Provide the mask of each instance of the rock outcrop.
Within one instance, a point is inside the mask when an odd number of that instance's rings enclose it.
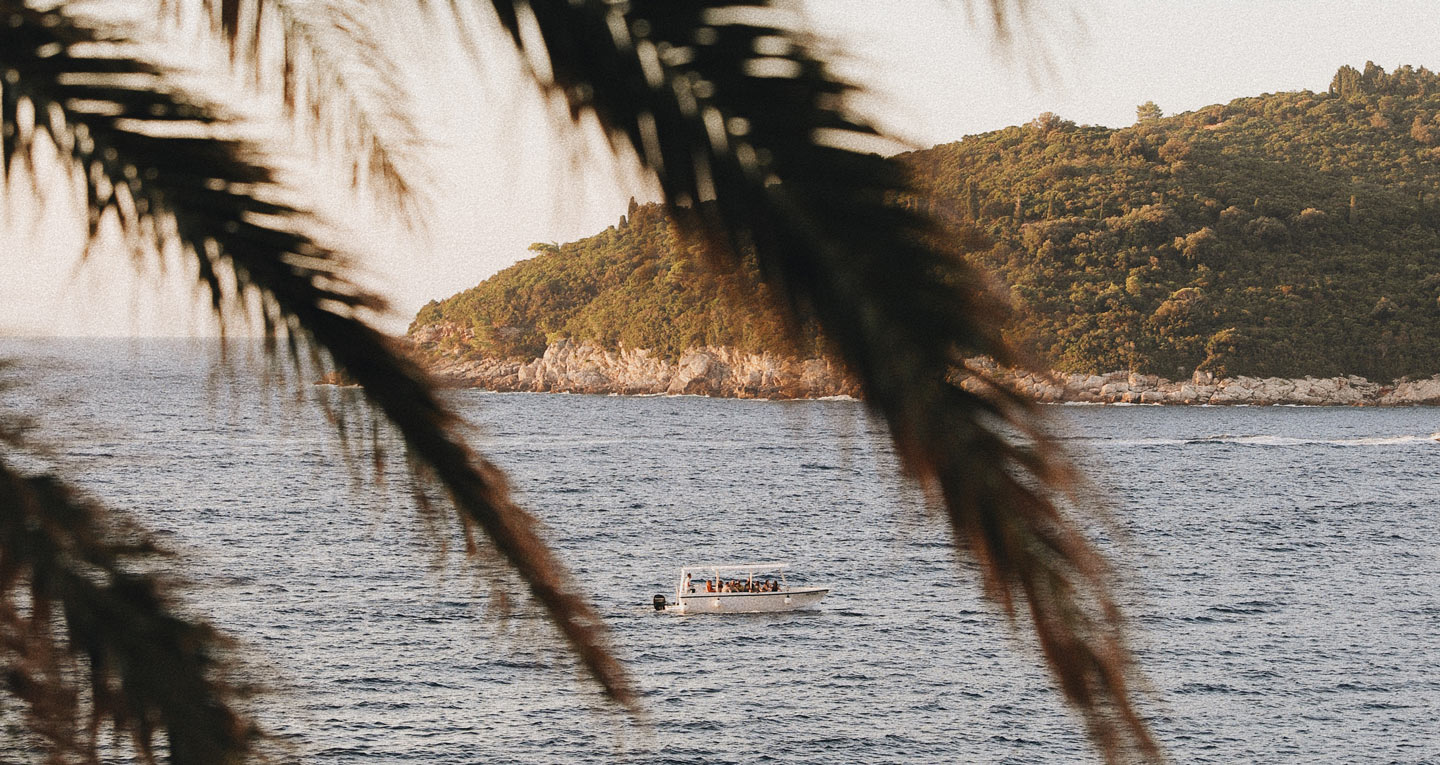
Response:
[[[1399,380],[1387,386],[1354,376],[1323,378],[1258,378],[1242,376],[1220,379],[1199,371],[1188,380],[1174,381],[1155,376],[1118,371],[1102,375],[1070,374],[1046,378],[1030,374],[1009,377],[1017,389],[1042,402],[1067,403],[1233,405],[1397,406],[1418,405],[1440,405],[1440,375],[1420,380]]]
[[[646,349],[605,350],[591,344],[562,339],[548,346],[542,357],[527,361],[467,357],[463,354],[443,355],[429,366],[434,374],[451,383],[507,392],[520,391],[641,395],[646,394],[694,395],[722,397],[787,399],[858,396],[858,387],[836,364],[824,359],[795,359],[766,354],[743,353],[729,348],[702,347],[686,350],[677,361],[662,360]],[[410,338],[422,347],[432,347],[455,332],[425,327]]]
[[[796,359],[767,354],[744,353],[728,348],[705,347],[686,350],[676,362],[659,358],[647,349],[604,350],[592,344],[563,339],[549,345],[541,357],[528,361],[476,358],[444,347],[464,347],[469,330],[447,324],[432,324],[418,329],[409,337],[431,360],[430,371],[452,384],[505,392],[519,391],[641,395],[658,394],[780,399],[860,396],[858,385],[837,365],[825,359]],[[1299,379],[1238,377],[1219,379],[1201,371],[1182,381],[1121,371],[1099,374],[1017,374],[999,369],[987,360],[972,360],[971,365],[997,376],[1031,398],[1045,403],[1074,403],[1204,405],[1340,405],[1363,406],[1440,405],[1440,376],[1383,385],[1356,376]]]

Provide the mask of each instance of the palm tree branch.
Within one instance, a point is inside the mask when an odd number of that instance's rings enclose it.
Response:
[[[257,729],[236,709],[240,691],[227,683],[226,641],[206,622],[178,615],[169,602],[169,584],[153,575],[136,570],[163,552],[109,511],[85,499],[50,475],[26,476],[0,461],[0,656],[10,688],[27,706],[35,728],[56,751],[93,757],[98,723],[107,718],[118,731],[129,731],[140,755],[153,762],[153,734],[162,728],[173,763],[221,763],[242,761],[251,751]],[[90,719],[84,736],[78,727],[88,705]],[[76,686],[84,677],[90,681],[85,689]]]
[[[977,369],[980,385],[960,386],[952,378],[966,357],[985,355],[1006,366],[1024,363],[999,334],[1002,312],[981,287],[981,277],[937,243],[945,240],[937,223],[898,204],[902,195],[915,194],[899,161],[868,152],[879,132],[849,110],[846,99],[853,87],[833,76],[802,35],[764,0],[635,0],[621,7],[601,0],[493,0],[499,18],[523,50],[530,21],[539,29],[550,73],[539,84],[566,99],[573,115],[592,111],[617,142],[629,145],[658,179],[671,211],[691,233],[719,243],[733,260],[752,249],[774,294],[781,295],[795,327],[813,316],[864,388],[867,404],[885,418],[907,470],[943,497],[958,545],[982,563],[986,588],[1014,618],[1016,601],[1024,601],[1043,654],[1066,697],[1081,711],[1099,748],[1111,759],[1158,757],[1158,748],[1131,700],[1132,663],[1103,561],[1057,503],[1067,495],[1071,474],[1044,433],[1037,408]]]
[[[268,79],[278,71],[281,102],[291,119],[303,118],[320,133],[317,138],[339,142],[344,154],[353,158],[349,171],[356,186],[367,180],[379,185],[384,199],[398,205],[401,219],[413,223],[421,218],[410,214],[419,200],[418,163],[419,130],[397,72],[377,41],[366,7],[330,1],[297,3],[292,0],[203,0],[213,30],[227,46],[232,64],[261,89],[270,86]],[[267,40],[274,38],[282,64],[277,69],[267,57]],[[168,12],[178,16],[182,7],[177,3]]]
[[[162,87],[161,72],[144,62],[85,55],[80,51],[96,36],[59,12],[23,12],[25,23],[0,30],[0,64],[17,71],[16,84],[4,90],[5,100],[26,99],[35,106],[36,129],[49,131],[57,145],[70,147],[70,164],[83,172],[87,193],[99,213],[114,212],[132,237],[150,231],[157,247],[173,239],[194,255],[216,311],[257,294],[266,331],[284,333],[295,357],[298,337],[324,349],[336,366],[354,379],[403,436],[413,458],[445,485],[466,524],[477,525],[525,582],[596,679],[612,697],[629,704],[633,697],[623,670],[606,648],[604,626],[534,530],[535,521],[510,498],[501,472],[466,447],[459,418],[437,398],[434,383],[383,335],[365,323],[363,316],[384,306],[380,298],[348,282],[342,257],[291,228],[304,214],[290,206],[264,197],[275,190],[271,169],[252,160],[258,153],[245,142],[208,135],[189,135],[156,129],[202,107]],[[73,81],[101,71],[127,75],[85,92],[91,101],[101,96],[109,108],[80,109],[70,95]],[[157,117],[147,122],[116,118],[132,101],[149,103]],[[233,274],[234,294],[227,293],[222,273]]]

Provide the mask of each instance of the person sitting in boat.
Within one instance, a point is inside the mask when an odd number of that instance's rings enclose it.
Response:
[[[707,593],[715,593],[714,581],[707,579],[705,580],[706,590]]]

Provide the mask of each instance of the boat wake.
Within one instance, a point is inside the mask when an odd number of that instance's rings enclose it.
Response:
[[[1353,447],[1404,445],[1435,442],[1431,436],[1414,435],[1372,436],[1349,438],[1300,438],[1263,435],[1252,435],[1238,436],[1229,434],[1186,440],[1186,444],[1219,443],[1264,446],[1294,446],[1323,445]]]
[[[1129,439],[1094,438],[1073,438],[1065,440],[1087,442],[1102,446],[1144,447],[1185,446],[1215,444],[1253,446],[1276,446],[1285,447],[1322,445],[1344,447],[1363,447],[1426,444],[1440,442],[1440,433],[1425,435],[1372,436],[1349,438],[1302,438],[1255,434],[1251,435],[1220,434],[1194,438],[1151,438]]]
[[[1145,438],[1129,439],[1123,438],[1063,437],[1059,440],[1072,443],[1089,444],[1099,447],[1137,447],[1141,448],[1203,445],[1214,444],[1250,446],[1272,446],[1287,447],[1319,445],[1345,447],[1405,446],[1440,442],[1440,431],[1427,435],[1372,436],[1349,438],[1302,438],[1255,434],[1251,435],[1221,434],[1202,437],[1182,438]]]

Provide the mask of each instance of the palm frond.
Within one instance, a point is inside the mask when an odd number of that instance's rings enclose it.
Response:
[[[356,188],[367,183],[377,186],[384,200],[398,206],[400,219],[412,224],[422,219],[414,213],[423,183],[417,148],[422,143],[405,88],[381,45],[373,18],[376,6],[326,0],[202,0],[209,26],[227,47],[232,64],[263,91],[277,86],[286,113],[317,131],[319,139],[337,151],[327,152],[350,158],[351,181]],[[162,3],[162,11],[177,18],[183,14],[184,3]]]
[[[954,375],[968,357],[987,355],[1004,366],[1023,363],[1000,336],[1001,308],[985,298],[980,277],[933,243],[944,239],[936,224],[897,203],[910,189],[901,164],[871,152],[880,133],[846,108],[852,87],[831,74],[793,23],[763,0],[633,0],[625,5],[596,0],[494,0],[495,11],[519,47],[549,62],[540,84],[567,100],[573,114],[594,112],[616,140],[629,145],[658,179],[671,211],[693,233],[721,243],[732,260],[751,250],[796,325],[813,316],[864,387],[867,404],[885,418],[906,468],[944,501],[959,546],[982,563],[987,591],[1014,617],[1023,602],[1043,653],[1066,696],[1083,715],[1097,746],[1112,760],[1159,757],[1158,748],[1132,701],[1132,666],[1104,562],[1061,508],[1071,474],[1044,433],[1036,407],[975,368],[971,385],[957,385]]]
[[[97,730],[107,720],[120,732],[129,732],[137,753],[147,762],[155,762],[154,736],[162,731],[171,763],[235,763],[250,755],[258,731],[236,708],[242,694],[227,682],[226,642],[207,622],[179,615],[169,601],[169,583],[140,569],[162,552],[113,513],[81,497],[52,476],[26,476],[0,461],[0,666],[9,692],[25,703],[31,727],[64,762],[75,756],[91,762],[96,756]]]
[[[436,397],[434,384],[383,335],[364,322],[367,313],[382,308],[383,300],[347,281],[342,257],[295,229],[305,216],[300,210],[270,198],[276,191],[271,170],[255,160],[259,153],[245,142],[194,131],[194,122],[217,122],[221,115],[164,87],[163,72],[118,50],[93,51],[100,35],[57,10],[39,11],[18,8],[11,13],[18,23],[0,27],[0,68],[15,73],[1,93],[6,115],[18,113],[18,102],[33,104],[34,130],[49,133],[81,174],[96,218],[112,212],[132,238],[153,237],[155,247],[174,241],[195,256],[201,280],[218,314],[231,305],[258,304],[268,338],[284,337],[297,364],[302,361],[302,342],[323,349],[335,366],[359,385],[402,435],[414,460],[440,481],[452,497],[467,528],[478,527],[525,582],[591,672],[611,697],[630,704],[633,696],[623,670],[606,647],[603,624],[536,533],[534,520],[511,499],[501,472],[466,447],[460,420]],[[25,139],[4,145],[7,157],[25,149]]]

